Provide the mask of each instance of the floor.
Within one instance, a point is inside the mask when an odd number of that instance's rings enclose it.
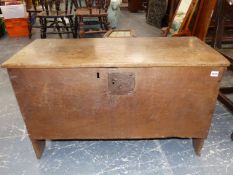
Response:
[[[233,141],[230,140],[230,135],[233,130],[233,115],[221,104],[217,101],[209,134],[204,146],[201,157],[196,156],[193,150],[191,140],[189,139],[173,139],[151,140],[127,141],[48,141],[46,147],[45,151],[41,159],[37,160],[35,156],[30,142],[28,138],[27,132],[9,81],[8,75],[5,69],[0,69],[0,167],[0,175],[55,175],[76,174],[99,175],[122,174],[145,175],[153,174],[166,175],[233,175]],[[123,11],[121,15],[121,20],[119,23],[119,28],[130,28],[136,31],[137,36],[159,36],[160,30],[148,25],[145,22],[143,13],[133,14]],[[23,47],[39,36],[37,31],[32,40],[26,38],[12,39],[5,37],[0,39],[0,64]],[[230,80],[232,83],[232,75],[228,72],[223,83],[229,85]],[[233,53],[233,50],[227,51]]]

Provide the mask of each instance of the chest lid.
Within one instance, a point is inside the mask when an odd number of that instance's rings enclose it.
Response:
[[[193,37],[157,37],[151,38],[103,38],[81,39],[37,39],[14,55],[8,60],[2,64],[2,67],[9,68],[67,68],[90,67],[138,67],[177,66],[190,66],[194,67],[207,66],[217,67],[222,66],[228,66],[229,62],[219,53],[198,39]]]

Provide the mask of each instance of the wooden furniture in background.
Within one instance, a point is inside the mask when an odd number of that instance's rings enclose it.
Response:
[[[212,45],[214,48],[218,48],[221,49],[222,47],[222,43],[225,42],[233,44],[233,5],[232,5],[230,0],[229,1],[225,0],[218,0],[217,9],[216,7],[215,15],[213,19],[214,26],[212,28],[209,29],[211,30],[213,28],[215,31],[214,35],[213,33]]]
[[[24,0],[26,5],[26,9],[28,9],[32,8],[32,1],[34,0]]]
[[[75,3],[76,9],[76,17],[75,22],[76,20],[79,25],[79,37],[81,37],[81,38],[85,36],[85,34],[102,33],[104,33],[111,29],[110,23],[108,21],[108,16],[107,11],[110,4],[110,0],[85,0],[85,6],[84,6],[81,4]],[[85,26],[88,25],[100,25],[100,29],[96,30],[91,30],[85,31]],[[89,21],[84,21],[85,18],[88,18]]]
[[[204,41],[205,41],[209,26],[210,26],[211,19],[214,12],[215,7],[217,3],[217,0],[201,0],[201,1],[197,14],[194,25],[192,31],[192,36],[195,36]]]
[[[191,37],[163,38],[123,38],[68,40],[36,40],[21,50],[2,65],[7,70],[34,149],[38,159],[42,154],[46,139],[140,139],[173,137],[192,138],[196,154],[200,155],[204,140],[207,136],[219,89],[219,84],[225,68],[229,63],[223,56],[196,38]],[[38,49],[44,52],[31,52]]]
[[[131,12],[138,12],[139,10],[143,10],[144,8],[143,9],[143,4],[144,0],[128,0],[128,10]]]
[[[122,2],[120,6],[121,10],[122,9],[125,8],[123,9],[128,9],[128,0],[122,0]]]
[[[149,1],[150,0],[144,0],[142,4],[144,10],[146,14],[146,18],[148,14]]]
[[[132,30],[110,30],[103,36],[106,38],[121,38],[134,37],[136,36],[134,31]]]
[[[164,36],[190,36],[192,32],[189,26],[193,20],[194,14],[198,11],[200,0],[180,0],[174,15],[169,25],[164,33]]]
[[[5,1],[0,0],[0,5],[5,5]],[[1,13],[1,8],[0,11]]]
[[[41,26],[36,24],[37,14],[45,10],[45,7],[41,5],[43,5],[43,3],[41,4],[40,2],[42,1],[35,0],[30,1],[33,3],[29,6],[31,8],[27,8],[29,25],[29,38],[31,38],[32,34],[32,28],[41,28]]]
[[[187,12],[187,16],[185,17],[179,30],[177,34],[173,35],[176,36],[195,36],[202,40],[203,41],[205,41],[208,30],[213,13],[217,2],[217,0],[193,0],[193,4],[190,6],[193,7],[189,9],[189,12]],[[162,35],[165,36],[167,36],[169,30],[173,22],[174,21],[171,21],[169,26]],[[195,1],[199,3],[195,5]]]
[[[219,91],[218,100],[222,103],[230,110],[231,110],[232,113],[233,111],[233,100],[228,97],[227,96],[227,95],[232,94],[233,94],[233,87],[221,87]],[[225,56],[230,62],[231,64],[229,68],[228,69],[228,70],[233,71],[233,54],[229,55],[231,54],[226,54],[226,51],[220,50],[218,51]],[[231,139],[233,140],[233,132],[231,135]]]
[[[62,37],[62,34],[72,34],[75,39],[77,36],[77,31],[76,26],[78,26],[74,23],[73,16],[73,1],[67,0],[62,1],[60,0],[42,0],[41,2],[40,0],[40,4],[44,9],[45,10],[37,14],[37,15],[40,21],[41,34],[41,38],[46,38],[47,34],[59,34],[60,37]],[[48,29],[53,29],[53,31],[48,31]]]
[[[2,17],[0,17],[0,38],[5,35],[6,31],[5,29],[5,25],[4,21]]]
[[[186,29],[182,29],[183,33],[177,35],[186,35],[190,36],[191,35],[196,36],[202,40],[206,40],[207,42],[212,44],[213,47],[217,48],[221,48],[222,41],[223,42],[231,42],[233,39],[232,35],[233,25],[233,5],[229,5],[231,1],[232,0],[200,0],[198,5],[197,12],[194,13],[194,15],[191,20],[191,24],[189,27],[186,22],[183,22],[187,24],[185,25]],[[167,12],[164,20],[164,24],[171,23],[174,17],[175,13],[174,8],[176,8],[177,4],[180,0],[169,0],[168,3],[168,10]],[[214,28],[215,32],[216,33],[210,35],[212,36],[207,38],[206,37],[209,28],[210,33],[214,33],[212,31]],[[212,17],[212,24],[210,24],[210,22]],[[214,16],[213,14],[212,16],[213,12],[214,10]],[[167,17],[170,16],[169,18]]]

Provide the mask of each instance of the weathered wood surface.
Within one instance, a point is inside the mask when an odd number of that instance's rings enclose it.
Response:
[[[196,155],[201,156],[201,151],[204,144],[204,139],[199,138],[196,138],[192,139],[194,150],[196,154]]]
[[[206,138],[207,136],[218,92],[218,88],[219,82],[222,76],[223,68],[218,68],[159,67],[161,68],[121,68],[117,69],[111,68],[91,68],[69,69],[9,69],[9,74],[22,113],[29,133],[32,139],[108,139],[131,138],[153,138],[176,137],[201,138]],[[134,89],[127,94],[121,95],[114,95],[110,92],[109,83],[109,73],[132,73],[135,77],[135,82]],[[221,72],[218,77],[211,77],[209,73],[213,70]]]
[[[23,49],[2,65],[7,67],[10,79],[35,152],[39,159],[42,155],[46,139],[130,139],[175,137],[188,138],[194,138],[193,143],[196,153],[200,156],[201,149],[207,136],[216,101],[220,81],[225,67],[230,64],[223,56],[212,49],[196,38],[122,38],[118,39],[93,39],[71,40],[37,40]]]
[[[40,159],[43,153],[46,143],[46,141],[44,140],[40,140],[30,139],[35,153],[37,158]]]
[[[74,40],[70,39],[64,40],[49,39],[43,40],[36,40],[18,52],[2,65],[2,67],[11,68],[65,68],[88,67],[144,67],[167,66],[228,66],[229,62],[220,54],[199,40],[193,37],[181,37],[177,38],[128,38],[90,39]]]

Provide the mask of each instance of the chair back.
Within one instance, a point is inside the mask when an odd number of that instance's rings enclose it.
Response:
[[[44,8],[42,1],[41,3],[42,0],[32,0],[32,8],[27,9],[27,10],[38,11],[38,12],[42,10],[43,12],[45,10],[45,6]]]
[[[104,9],[106,12],[110,4],[110,0],[85,0],[87,8],[88,7],[89,8],[93,8]]]
[[[64,12],[66,13],[64,14],[72,13],[73,7],[73,0],[39,0],[43,10],[47,12],[46,13],[47,15],[51,15],[51,14],[51,12],[53,12],[52,14],[56,14],[58,15],[61,11]]]
[[[92,14],[92,9],[99,9],[99,13],[103,12],[101,11],[107,12],[111,0],[85,0],[85,1],[82,5],[82,0],[72,0],[77,10],[77,8],[87,8],[89,9],[91,14]]]

